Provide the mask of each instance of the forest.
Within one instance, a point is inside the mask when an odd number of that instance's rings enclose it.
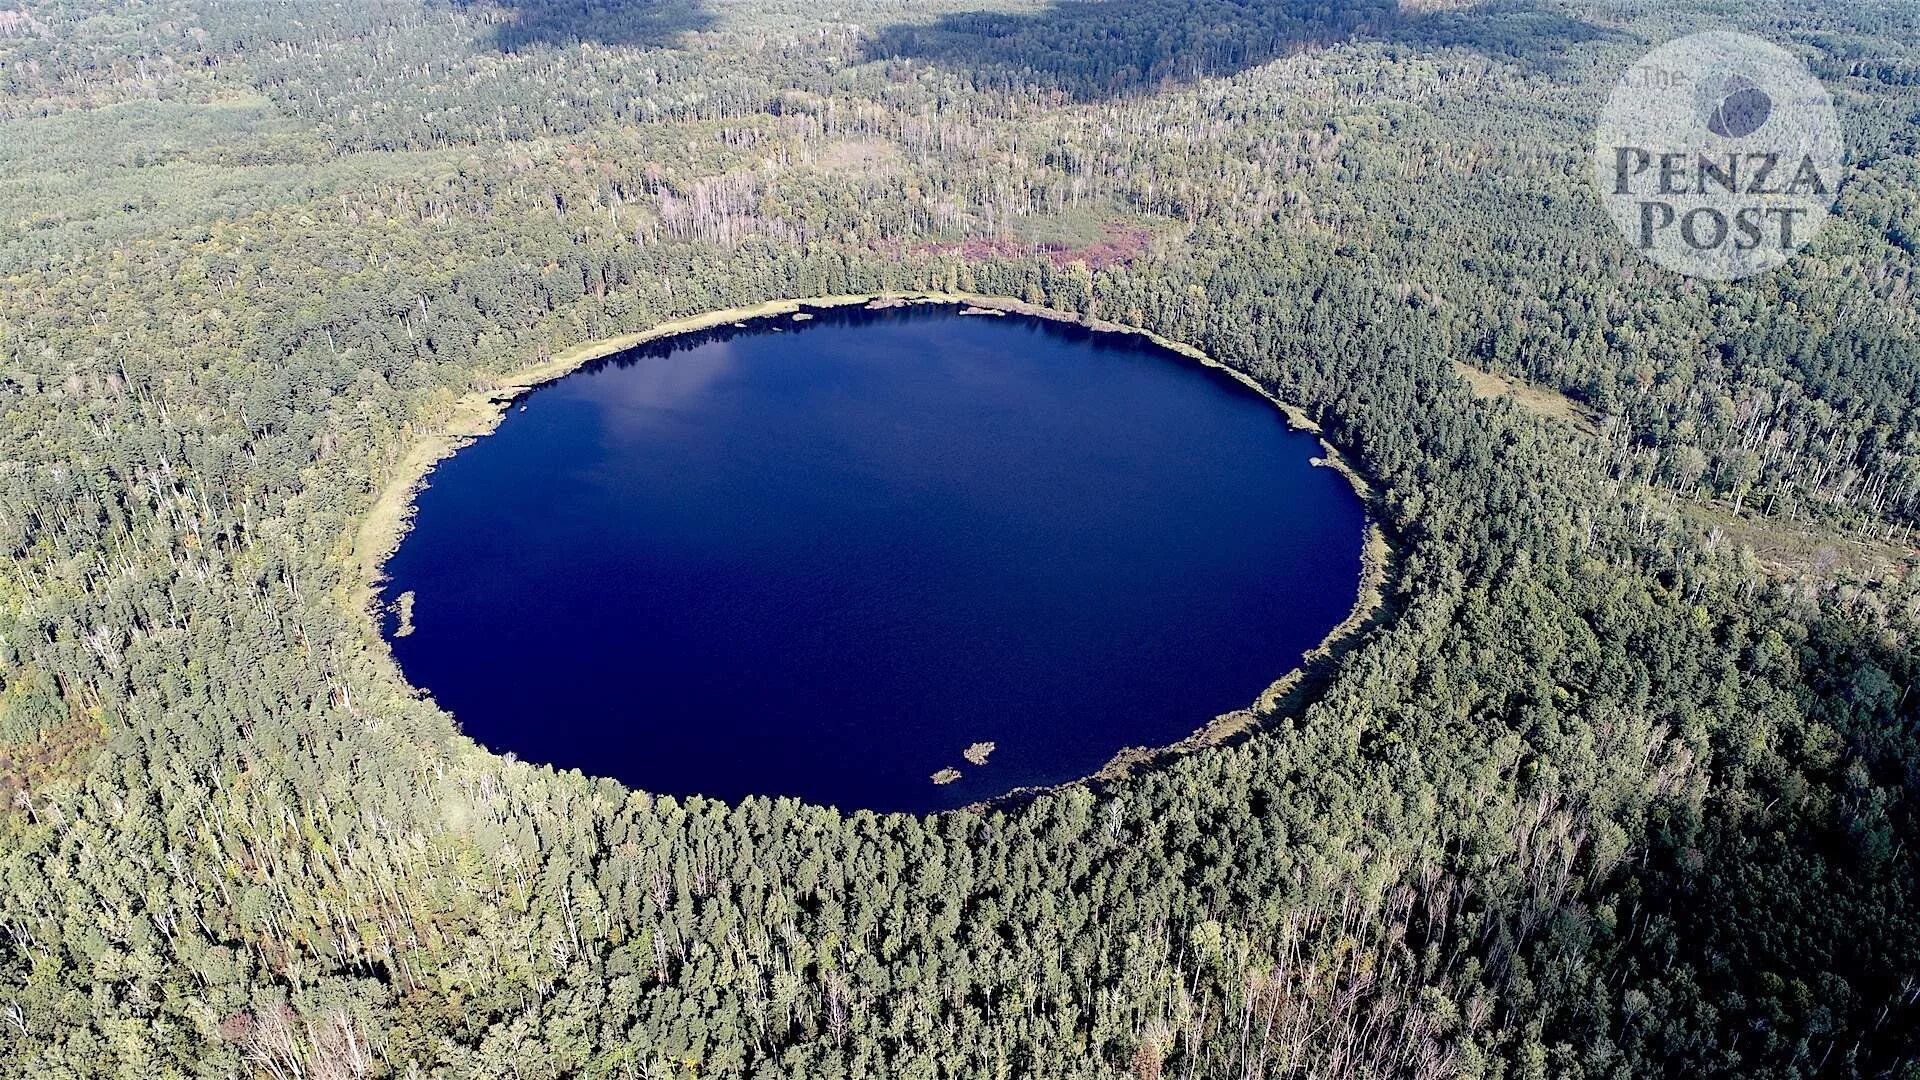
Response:
[[[0,1075],[45,1077],[1176,1078],[1920,1077],[1920,551],[1920,8],[1904,3],[1539,0],[851,0],[847,3],[577,0],[12,0],[0,23]],[[451,424],[464,400],[569,347],[688,315],[778,298],[930,289],[1007,296],[1189,342],[1307,411],[1368,478],[1397,553],[1385,609],[1306,703],[1291,702],[1243,740],[1000,808],[923,816],[846,813],[785,799],[674,799],[487,753],[401,678],[365,610],[357,528],[415,445]],[[1677,278],[1626,247],[1591,192],[1591,124],[1619,72],[1659,41],[1708,28],[1751,32],[1800,55],[1835,97],[1850,151],[1833,221],[1783,269],[1738,283]]]

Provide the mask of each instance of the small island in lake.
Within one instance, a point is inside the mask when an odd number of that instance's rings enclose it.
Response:
[[[416,596],[415,591],[409,590],[400,594],[391,606],[397,623],[392,635],[397,638],[403,638],[412,635],[416,630],[413,619]]]
[[[934,784],[939,785],[950,784],[962,778],[962,773],[957,769],[950,767],[946,767],[933,774],[931,778]]]
[[[992,752],[997,748],[997,743],[990,741],[981,741],[971,744],[963,753],[963,757],[974,765],[985,765]]]

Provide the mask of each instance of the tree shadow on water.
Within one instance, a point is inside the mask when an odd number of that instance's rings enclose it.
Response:
[[[1061,0],[1032,14],[978,11],[950,14],[930,24],[900,24],[876,33],[867,46],[868,60],[917,59],[967,72],[982,87],[1007,89],[1034,84],[1085,102],[1116,97],[1165,85],[1235,74],[1281,57],[1353,40],[1396,42],[1422,48],[1465,47],[1537,71],[1558,71],[1568,46],[1611,36],[1613,32],[1536,5],[1535,0],[1500,0],[1442,12],[1403,11],[1396,0]]]
[[[716,19],[700,0],[446,0],[448,6],[469,15],[486,15],[490,24],[485,43],[507,54],[538,47],[563,47],[581,43],[634,48],[674,47],[683,32],[711,29]]]

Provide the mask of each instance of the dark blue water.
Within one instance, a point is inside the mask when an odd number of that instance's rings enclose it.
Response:
[[[1143,340],[1023,317],[963,316],[947,307],[887,310],[828,309],[807,323],[778,319],[649,344],[533,392],[488,436],[441,464],[419,499],[416,525],[389,565],[388,599],[415,592],[414,634],[392,640],[404,673],[451,711],[468,734],[492,749],[673,794],[790,795],[851,809],[931,811],[1088,774],[1125,746],[1167,744],[1251,700],[1346,616],[1356,597],[1364,515],[1340,476],[1309,464],[1319,446],[1248,389]],[[976,740],[998,743],[986,766],[968,765],[961,752]],[[952,765],[961,781],[937,787],[929,776]]]

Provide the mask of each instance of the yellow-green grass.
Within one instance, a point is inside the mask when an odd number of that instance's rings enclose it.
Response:
[[[1596,433],[1598,429],[1595,417],[1587,407],[1559,392],[1479,369],[1459,361],[1454,361],[1455,370],[1467,384],[1475,397],[1482,399],[1510,398],[1524,409],[1549,419],[1568,423],[1589,434]]]

